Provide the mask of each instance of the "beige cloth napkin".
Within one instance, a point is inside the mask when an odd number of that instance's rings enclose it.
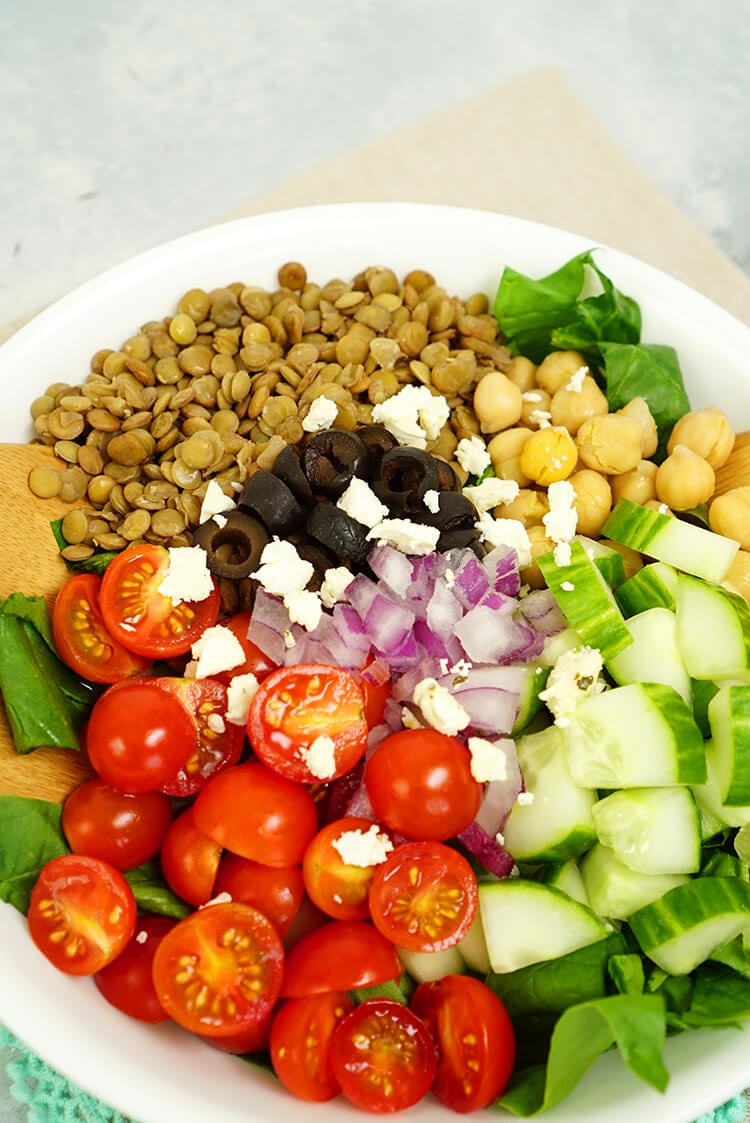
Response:
[[[609,136],[604,126],[588,111],[555,68],[543,68],[520,75],[466,101],[351,150],[279,185],[224,219],[310,204],[355,201],[408,201],[450,204],[501,212],[557,226],[634,255],[684,281],[750,324],[750,278],[715,246],[630,160]],[[21,324],[0,327],[0,342]]]

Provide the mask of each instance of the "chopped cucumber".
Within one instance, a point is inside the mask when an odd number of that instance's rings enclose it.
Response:
[[[490,964],[484,932],[481,913],[481,909],[478,908],[473,922],[467,933],[456,945],[467,967],[472,971],[485,975],[490,972]]]
[[[628,617],[654,607],[662,607],[674,610],[676,602],[677,580],[677,570],[663,562],[654,562],[644,567],[615,589],[615,598],[624,615]]]
[[[635,682],[654,682],[672,686],[689,705],[692,697],[691,680],[677,647],[676,636],[677,625],[675,613],[664,607],[652,607],[628,618],[626,624],[633,638],[633,643],[607,662],[607,669],[619,685]]]
[[[588,556],[581,542],[575,539],[570,543],[571,560],[569,565],[558,566],[552,553],[544,554],[538,560],[538,565],[560,608],[585,645],[600,649],[605,660],[613,657],[632,641],[613,594],[596,565]]]
[[[750,804],[750,685],[733,685],[720,688],[708,705],[708,716],[716,758],[718,789],[722,804],[732,806]]]
[[[719,765],[716,749],[711,741],[706,741],[705,748],[707,775],[704,783],[691,786],[703,821],[702,829],[704,840],[720,832],[721,827],[738,828],[750,824],[750,805],[727,805],[723,803],[720,792]]]
[[[520,737],[517,742],[517,755],[529,802],[516,802],[506,820],[503,830],[505,847],[517,862],[561,861],[580,854],[590,847],[597,837],[591,810],[596,800],[595,793],[577,786],[571,778],[567,765],[561,729],[553,725],[538,732]]]
[[[706,764],[703,738],[686,703],[672,687],[654,683],[635,683],[616,687],[585,699],[576,706],[563,730],[569,770],[573,781],[581,787],[610,789],[704,783],[706,777]]]
[[[717,584],[723,581],[739,549],[738,542],[672,516],[625,499],[620,499],[602,527],[602,536],[612,538],[644,554],[708,581]]]
[[[711,734],[708,716],[708,705],[719,688],[715,682],[709,680],[693,678],[691,682],[691,691],[693,714],[704,738],[710,738]]]
[[[701,842],[700,819],[695,800],[688,787],[675,786],[660,788],[634,788],[615,792],[596,803],[593,809],[593,816],[600,842],[611,849],[630,870],[647,874],[684,874],[698,872],[701,861]]]
[[[543,650],[539,659],[540,665],[552,667],[559,657],[568,651],[578,648],[581,644],[581,639],[578,633],[572,627],[568,627],[554,635],[546,638]]]
[[[681,656],[690,675],[698,679],[750,682],[750,608],[743,598],[721,587],[681,574],[678,580],[676,611],[677,627],[677,641]]]
[[[631,929],[645,955],[671,975],[686,975],[709,957],[714,950],[738,936],[747,928],[750,915],[750,886],[740,879],[728,877],[699,877],[677,887],[630,916],[629,921]]]
[[[515,738],[528,727],[543,707],[543,703],[539,696],[540,692],[544,689],[551,667],[532,662],[526,665],[526,673],[521,687],[517,717],[509,735]]]
[[[558,889],[565,893],[574,900],[585,906],[590,907],[589,901],[579,866],[575,860],[569,859],[568,861],[542,867],[539,878],[543,883]]]
[[[625,581],[625,565],[622,555],[612,546],[607,545],[600,541],[579,535],[576,540],[580,541],[587,555],[597,567],[610,588],[615,589]]]
[[[466,964],[457,946],[455,945],[436,952],[418,952],[402,948],[397,948],[398,955],[405,969],[417,983],[434,981],[448,974],[466,974]]]
[[[598,916],[612,920],[627,920],[630,915],[653,901],[658,900],[666,892],[689,880],[685,874],[651,874],[635,872],[623,863],[610,848],[599,843],[581,859],[580,868],[584,885],[591,907]]]
[[[479,901],[490,964],[493,972],[504,974],[534,963],[554,959],[605,938],[611,929],[589,909],[580,904],[558,889],[540,883],[515,878],[479,885]]]

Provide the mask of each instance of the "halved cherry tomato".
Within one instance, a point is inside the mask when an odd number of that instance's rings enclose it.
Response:
[[[162,873],[169,887],[181,898],[196,907],[205,904],[215,895],[214,887],[222,853],[221,846],[199,829],[195,822],[193,805],[189,805],[176,818],[167,832],[162,844],[160,857]]]
[[[72,851],[104,859],[120,870],[129,870],[140,865],[156,855],[173,818],[172,808],[168,797],[158,792],[125,793],[114,788],[97,776],[77,787],[67,798],[63,806],[61,823],[64,834]]]
[[[350,770],[365,753],[368,729],[364,713],[364,693],[355,676],[343,669],[322,664],[299,664],[279,668],[263,680],[251,703],[248,719],[248,732],[251,744],[258,757],[272,769],[288,779],[305,783],[334,779]],[[327,746],[322,765],[314,760],[317,749]]]
[[[393,733],[381,742],[368,760],[365,773],[365,784],[376,818],[393,831],[407,838],[445,840],[456,836],[472,823],[479,809],[483,792],[482,785],[472,776],[470,752],[458,739],[434,730],[414,729]]]
[[[70,576],[56,596],[52,613],[52,628],[55,645],[63,661],[83,678],[95,683],[113,683],[150,668],[152,660],[131,651],[111,634],[102,617],[99,601],[101,578],[92,572]]]
[[[437,1066],[435,1045],[427,1026],[407,1007],[396,1001],[372,998],[355,1007],[336,1027],[331,1037],[330,1056],[332,1070],[344,1096],[357,1106],[374,1113],[391,1113],[413,1106],[428,1092],[434,1079]]]
[[[352,1010],[354,1005],[350,997],[344,992],[330,992],[323,994],[289,1000],[282,1005],[273,1019],[269,1044],[272,1065],[277,1076],[288,1090],[300,1099],[312,1102],[326,1102],[339,1093],[339,1086],[330,1065],[330,1041],[334,1030],[344,1016]]]
[[[250,1031],[266,1018],[277,999],[283,971],[284,954],[280,939],[273,926],[260,912],[248,905],[234,902],[208,905],[180,921],[164,937],[156,950],[153,966],[153,978],[159,1000],[172,1018],[185,1028],[202,1035],[226,1037]]]
[[[207,1044],[216,1049],[224,1052],[243,1055],[250,1054],[267,1049],[269,1041],[274,1012],[272,1008],[264,1017],[251,1027],[238,1033],[220,1037],[200,1034],[199,1035]]]
[[[178,699],[150,681],[134,681],[115,685],[99,697],[92,709],[86,732],[86,746],[92,766],[105,781],[121,791],[138,793],[158,789],[173,778],[194,751],[196,735],[194,722]]]
[[[221,858],[213,890],[214,895],[228,893],[232,899],[252,905],[267,916],[281,936],[285,935],[298,911],[304,895],[304,885],[302,873],[299,865],[284,867],[273,867],[227,852]]]
[[[74,975],[93,975],[119,955],[133,935],[136,921],[136,906],[131,888],[120,871],[101,859],[83,855],[68,854],[49,860],[42,868],[31,894],[27,920],[31,937],[41,952],[61,971]]]
[[[374,661],[370,658],[360,674],[359,679],[363,690],[365,701],[365,717],[370,730],[382,722],[386,704],[392,693],[392,682],[390,678],[378,684],[365,673],[369,665]]]
[[[160,788],[166,795],[182,798],[196,794],[209,778],[239,760],[245,741],[245,727],[226,720],[227,704],[227,687],[221,682],[212,678],[199,679],[165,676],[154,680],[158,686],[176,696],[193,720],[196,728],[196,745],[188,760],[171,779]]]
[[[156,544],[134,543],[126,548],[114,558],[105,571],[100,590],[100,609],[108,630],[125,647],[138,654],[154,658],[175,656],[188,651],[206,628],[215,624],[218,618],[220,603],[218,586],[213,578],[210,595],[198,601],[183,601],[177,604],[159,591],[159,586],[167,572],[170,560],[168,548]]]
[[[280,776],[262,764],[253,761],[232,767],[211,778],[199,793],[194,804],[195,820],[199,829],[229,851],[273,867],[285,867],[301,862],[306,847],[317,829],[317,814],[314,801],[306,788]]]
[[[215,675],[218,679],[227,683],[235,676],[253,673],[259,682],[266,678],[270,672],[276,669],[277,664],[273,663],[258,646],[248,638],[248,632],[251,616],[250,611],[243,611],[235,614],[221,621],[222,625],[230,630],[239,641],[245,652],[245,661],[231,670]]]
[[[116,959],[96,973],[94,981],[101,994],[109,1003],[129,1016],[152,1025],[168,1020],[168,1015],[158,999],[153,982],[152,967],[155,952],[162,938],[177,922],[173,919],[158,915],[147,915],[138,919],[134,935]]]
[[[304,997],[309,995],[372,986],[399,978],[403,969],[393,944],[385,938],[369,922],[333,920],[313,930],[301,938],[288,953],[280,997]]]
[[[360,817],[349,816],[328,824],[319,830],[305,851],[302,868],[306,891],[315,904],[333,918],[345,920],[368,919],[370,915],[368,896],[376,864],[352,864],[343,859],[335,844],[341,837],[349,832],[365,835],[373,831],[382,838],[388,838],[376,823]]]
[[[433,952],[442,950],[455,944],[466,934],[474,919],[478,904],[478,889],[475,875],[466,859],[455,850],[439,842],[423,841],[405,843],[395,849],[375,870],[369,896],[371,917],[376,928],[396,945],[412,951]]]
[[[511,1075],[515,1060],[515,1036],[510,1018],[501,1000],[483,981],[467,975],[448,975],[438,980],[420,984],[412,997],[411,1008],[428,1026],[438,1047],[438,1070],[431,1090],[439,1100],[454,1111],[464,1113],[486,1108],[502,1093]]]

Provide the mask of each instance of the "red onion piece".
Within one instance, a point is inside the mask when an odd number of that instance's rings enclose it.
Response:
[[[508,878],[514,866],[514,859],[497,840],[494,836],[487,834],[481,826],[475,821],[457,836],[459,840],[468,852],[490,872],[501,878]]]

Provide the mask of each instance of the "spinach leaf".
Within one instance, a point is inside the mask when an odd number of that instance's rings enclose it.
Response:
[[[405,974],[398,980],[390,980],[384,983],[362,988],[356,988],[350,991],[349,994],[353,1002],[358,1005],[368,999],[375,998],[385,998],[407,1005],[416,985],[409,975]]]
[[[696,970],[692,1001],[682,1016],[682,1022],[685,1027],[705,1027],[738,1026],[741,1021],[750,1017],[750,979],[726,967],[706,963]]]
[[[180,920],[195,910],[171,891],[164,880],[158,860],[151,860],[132,870],[123,873],[131,887],[137,904],[142,911],[171,917]]]
[[[642,957],[636,953],[631,952],[613,955],[608,962],[608,972],[618,992],[624,994],[638,994],[643,993],[645,986],[645,973]]]
[[[673,347],[657,344],[636,344],[613,341],[599,343],[603,357],[607,397],[611,411],[620,409],[635,397],[643,397],[647,402],[657,427],[659,442],[656,459],[663,457],[668,437],[675,422],[690,409],[690,403],[685,389],[678,359]]]
[[[3,794],[0,798],[0,898],[13,906],[25,915],[28,910],[30,894],[41,869],[47,861],[69,852],[61,826],[62,806],[48,801]]]
[[[529,1116],[549,1108],[566,1097],[597,1058],[615,1044],[624,1061],[635,1075],[659,1091],[664,1091],[669,1080],[662,1058],[666,1029],[666,1014],[663,1001],[657,996],[618,994],[573,1006],[561,1015],[552,1034],[546,1066],[536,1065],[515,1074],[497,1104],[516,1115]]]

